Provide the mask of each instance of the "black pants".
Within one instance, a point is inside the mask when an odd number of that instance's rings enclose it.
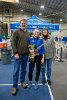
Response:
[[[35,65],[36,62],[36,76],[35,81],[37,81],[38,82],[40,74],[41,64],[42,55],[37,55],[39,56],[35,56],[34,60],[30,60],[29,63],[29,71],[28,75],[29,77],[29,81],[32,81],[33,73]]]

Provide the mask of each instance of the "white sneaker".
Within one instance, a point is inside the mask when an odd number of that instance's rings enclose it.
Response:
[[[39,88],[38,83],[39,82],[35,82],[35,87],[33,88],[38,89]]]
[[[32,84],[32,82],[29,82],[28,84],[28,88],[31,88]]]

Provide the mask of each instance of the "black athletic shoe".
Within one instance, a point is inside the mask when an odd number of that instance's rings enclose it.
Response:
[[[51,85],[52,85],[51,80],[47,80],[48,84]]]
[[[44,85],[48,82],[46,80],[42,80],[42,84]]]

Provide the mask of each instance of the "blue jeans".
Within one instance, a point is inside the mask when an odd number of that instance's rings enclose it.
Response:
[[[18,58],[20,59],[15,59],[14,62],[14,66],[13,79],[13,87],[17,87],[18,86],[18,82],[19,72],[21,70],[20,75],[20,82],[24,82],[25,81],[26,69],[27,64],[28,56],[23,54],[23,55]],[[21,66],[21,69],[20,68]]]
[[[45,73],[47,77],[47,80],[51,80],[52,59],[53,60],[52,58],[46,59],[44,60],[44,63],[42,64],[42,69],[41,70],[42,71],[42,80],[46,80]],[[46,69],[47,69],[47,70]],[[46,72],[47,71],[47,72]]]

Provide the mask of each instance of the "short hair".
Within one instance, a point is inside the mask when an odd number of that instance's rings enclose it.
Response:
[[[35,31],[39,32],[39,28],[38,30],[37,28],[33,30],[33,33],[35,33]]]
[[[26,19],[21,19],[20,22],[21,24],[21,21],[26,21]]]

